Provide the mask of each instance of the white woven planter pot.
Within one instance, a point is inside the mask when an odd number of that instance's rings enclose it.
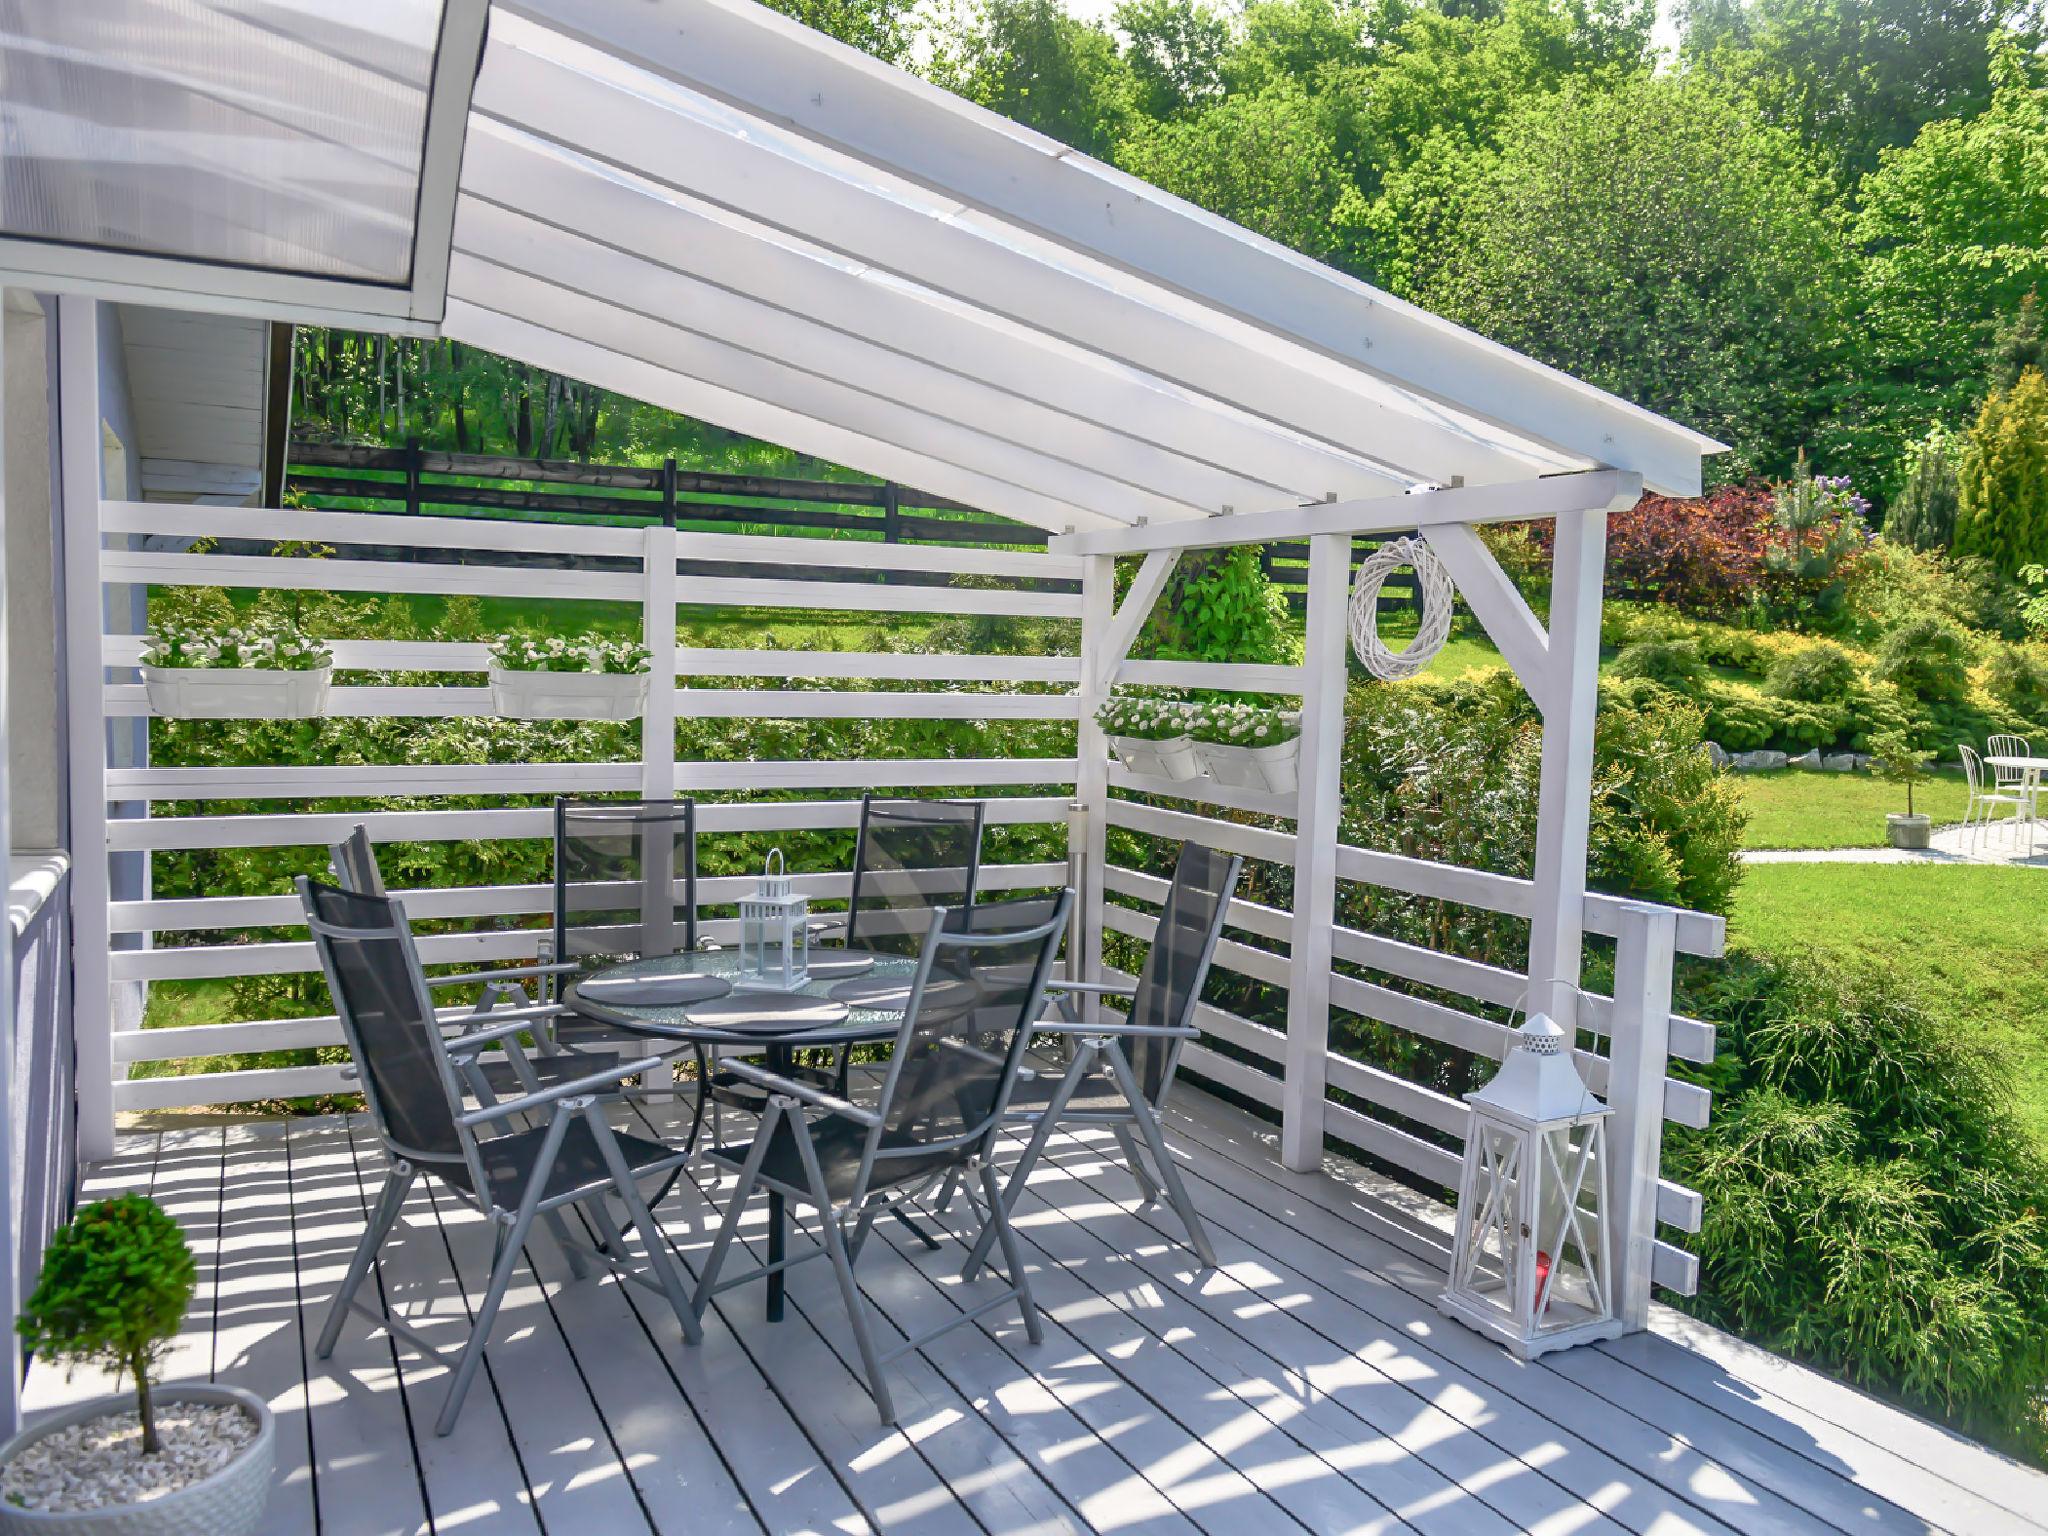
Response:
[[[649,681],[647,673],[614,673],[527,671],[509,671],[493,667],[488,672],[494,712],[502,717],[519,719],[632,720],[644,713]]]
[[[157,1388],[154,1395],[159,1406],[182,1402],[238,1405],[258,1423],[257,1436],[221,1470],[176,1492],[138,1504],[72,1512],[36,1511],[0,1503],[0,1536],[144,1536],[254,1536],[260,1527],[270,1488],[275,1446],[274,1420],[266,1404],[250,1392],[230,1386],[176,1383]],[[0,1446],[0,1464],[4,1464],[48,1433],[113,1412],[132,1410],[134,1398],[125,1394],[95,1399],[45,1418]]]
[[[1298,767],[1300,740],[1298,736],[1281,742],[1259,747],[1230,744],[1199,742],[1195,745],[1204,770],[1211,779],[1223,786],[1282,794],[1294,792],[1298,785]]]
[[[1183,735],[1161,740],[1151,740],[1118,736],[1109,737],[1110,743],[1119,758],[1133,774],[1176,781],[1187,781],[1199,777],[1201,770],[1194,743],[1188,736]]]
[[[331,666],[302,670],[223,668],[164,668],[146,665],[141,668],[151,714],[171,718],[226,718],[273,719],[317,717],[325,713],[332,674]]]

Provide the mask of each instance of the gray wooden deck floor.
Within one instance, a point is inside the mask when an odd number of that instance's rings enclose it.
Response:
[[[146,1189],[185,1225],[199,1258],[201,1286],[167,1374],[234,1382],[266,1395],[279,1417],[279,1472],[266,1529],[274,1533],[553,1532],[560,1536],[1101,1531],[1256,1536],[1269,1532],[1583,1532],[2036,1531],[2048,1517],[2048,1479],[1858,1393],[1668,1314],[1650,1334],[1522,1365],[1434,1312],[1430,1233],[1390,1216],[1355,1169],[1289,1176],[1272,1162],[1263,1125],[1199,1093],[1183,1093],[1171,1133],[1219,1248],[1220,1272],[1193,1274],[1167,1215],[1139,1208],[1130,1178],[1088,1140],[1059,1141],[1019,1213],[1048,1334],[1036,1349],[1002,1311],[896,1367],[902,1432],[883,1430],[857,1380],[849,1331],[823,1266],[793,1272],[789,1318],[769,1326],[753,1287],[726,1293],[696,1350],[649,1295],[609,1281],[568,1284],[558,1255],[534,1244],[542,1278],[516,1287],[456,1434],[431,1435],[445,1373],[365,1323],[350,1325],[332,1362],[313,1361],[310,1343],[359,1231],[381,1161],[361,1122],[305,1120],[134,1134],[88,1178],[86,1196]],[[377,1277],[387,1299],[445,1325],[480,1288],[489,1242],[479,1219],[419,1192]],[[885,1317],[920,1326],[976,1294],[956,1283],[958,1247],[929,1255],[886,1227],[859,1268],[868,1298]],[[708,1245],[710,1180],[700,1167],[659,1213],[686,1264]],[[27,1388],[33,1410],[103,1389],[37,1365]]]

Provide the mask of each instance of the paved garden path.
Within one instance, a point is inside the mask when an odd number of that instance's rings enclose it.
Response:
[[[1744,850],[1743,860],[1756,864],[1813,862],[1895,864],[1911,863],[2004,865],[2048,869],[2048,834],[2037,835],[2031,857],[2025,832],[1998,825],[1968,838],[1960,825],[1937,828],[1933,835],[1933,846],[1925,850],[1901,850],[1888,847],[1787,850]]]

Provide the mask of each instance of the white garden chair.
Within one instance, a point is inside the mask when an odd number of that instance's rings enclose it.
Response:
[[[2023,817],[2027,819],[2030,833],[2029,856],[2032,855],[2032,819],[2030,798],[2024,791],[2008,792],[2000,788],[1994,779],[1987,785],[1984,767],[1977,753],[1968,744],[1959,744],[1959,751],[1963,764],[1969,791],[1969,798],[1964,825],[1966,850],[1973,852],[1983,831],[1989,827],[1993,811],[2001,805],[2013,806],[2012,825],[2016,826]]]

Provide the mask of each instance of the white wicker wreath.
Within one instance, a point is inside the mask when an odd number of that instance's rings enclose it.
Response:
[[[1357,569],[1349,611],[1349,630],[1353,649],[1368,672],[1381,680],[1398,680],[1416,675],[1437,655],[1449,637],[1456,591],[1448,571],[1422,538],[1410,536],[1386,542]],[[1422,601],[1422,618],[1418,634],[1403,650],[1394,653],[1381,641],[1378,631],[1378,596],[1387,577],[1402,566],[1414,569]]]

